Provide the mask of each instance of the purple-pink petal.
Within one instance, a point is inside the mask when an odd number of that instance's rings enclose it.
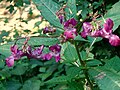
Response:
[[[66,40],[70,39],[74,39],[77,35],[77,33],[73,31],[65,31],[64,34]]]
[[[60,52],[61,48],[61,46],[57,44],[56,45],[50,46],[49,49],[50,51],[55,52]]]
[[[106,23],[104,23],[104,27],[107,32],[110,32],[108,31],[112,29],[114,25],[113,21],[109,18],[106,20]]]
[[[71,19],[70,19],[64,23],[64,27],[71,27],[72,26],[73,27],[77,25],[77,21],[73,18]]]
[[[59,62],[61,58],[59,53],[58,55],[56,55],[54,56],[57,63],[58,62]]]
[[[12,46],[11,45],[10,49],[12,53],[12,54],[16,54],[18,50],[18,46],[16,45]]]
[[[43,45],[38,48],[36,48],[36,49],[32,51],[30,56],[37,59],[41,58],[42,50],[43,52],[44,45]]]
[[[112,34],[110,38],[109,37],[109,42],[112,46],[116,46],[120,45],[120,40],[119,36]]]
[[[10,57],[6,58],[6,63],[8,67],[12,67],[14,64],[14,56],[11,55]]]

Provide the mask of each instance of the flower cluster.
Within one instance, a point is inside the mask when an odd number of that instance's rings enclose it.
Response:
[[[112,20],[111,19],[107,19],[103,25],[103,28],[101,28],[101,27],[97,25],[99,27],[95,28],[94,25],[93,26],[91,22],[84,22],[83,25],[83,31],[81,32],[81,36],[84,38],[86,38],[88,35],[94,37],[100,37],[104,38],[109,39],[109,43],[113,46],[117,46],[120,45],[120,40],[119,36],[116,35],[112,33],[112,29],[114,24]]]
[[[74,39],[77,35],[77,31],[75,27],[77,25],[77,21],[73,18],[70,19],[65,22],[64,21],[64,16],[63,15],[59,15],[58,17],[60,21],[60,23],[64,25],[64,31],[63,35],[64,41],[71,39]],[[55,28],[51,27],[45,27],[43,30],[43,32],[44,34],[49,33],[53,33],[57,30]]]
[[[8,67],[12,67],[14,65],[14,61],[17,60],[19,60],[21,57],[25,56],[30,59],[32,58],[37,59],[50,60],[53,56],[56,60],[57,63],[60,59],[60,56],[61,46],[57,44],[49,47],[50,52],[46,54],[42,52],[44,48],[44,45],[42,45],[39,47],[33,50],[32,49],[30,46],[28,46],[25,48],[23,49],[25,50],[21,49],[19,50],[17,45],[11,46],[10,51],[11,49],[11,57],[10,55],[7,59],[6,57],[6,63]]]

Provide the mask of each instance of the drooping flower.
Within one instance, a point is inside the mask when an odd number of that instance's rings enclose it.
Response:
[[[69,20],[64,23],[64,27],[68,27],[66,28],[70,27],[73,27],[77,25],[77,21],[73,18]]]
[[[86,38],[86,36],[90,35],[90,31],[91,32],[93,28],[91,24],[89,23],[91,22],[84,22],[83,25],[82,29],[83,27],[83,31],[81,32],[81,36],[84,38]]]
[[[120,45],[120,40],[119,36],[112,34],[109,38],[109,42],[112,46],[116,46]]]
[[[64,32],[64,35],[66,40],[70,39],[74,39],[77,35],[76,29],[74,27],[73,30],[69,30]]]
[[[112,29],[114,24],[112,20],[111,19],[107,19],[103,26],[103,29],[101,31],[102,35],[101,33],[101,37],[107,38],[107,39],[111,36],[112,32]]]
[[[19,50],[17,45],[14,45],[13,47],[12,45],[10,49],[12,53],[12,56],[14,56],[14,59],[17,60],[21,58],[23,55],[24,57],[24,52],[21,50]]]
[[[30,58],[40,59],[42,54],[43,48],[44,50],[44,45],[39,46],[41,47],[35,49],[32,51],[31,51],[30,55],[29,53]]]
[[[14,64],[14,56],[10,55],[12,56],[10,56],[7,58],[6,59],[6,63],[8,67],[12,67]]]
[[[46,54],[43,54],[42,57],[43,60],[50,60],[53,56],[55,59],[57,63],[61,58],[60,57],[61,46],[57,44],[49,47],[50,52]]]
[[[56,63],[57,62],[60,60],[60,56],[61,46],[57,44],[56,45],[50,46],[49,49],[51,52],[50,52],[52,56],[56,59]]]
[[[64,31],[65,29],[64,34],[66,40],[70,39],[74,39],[77,35],[77,31],[75,27],[77,25],[77,21],[73,18],[69,20],[64,23]]]

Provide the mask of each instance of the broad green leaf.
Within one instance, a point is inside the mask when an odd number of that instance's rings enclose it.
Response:
[[[98,85],[101,90],[120,90],[120,73],[117,73],[120,71],[120,67],[119,62],[120,64],[120,58],[116,56],[115,57],[105,62],[107,63],[103,66],[94,68],[89,70],[89,74],[94,78]]]
[[[120,58],[117,56],[114,57],[110,59],[111,60],[106,61],[106,63],[104,67],[106,68],[113,69],[118,72],[120,71]]]
[[[68,77],[69,76],[73,78],[74,76],[74,78],[80,74],[81,70],[79,67],[68,67],[70,68],[66,69],[66,73]]]
[[[52,73],[42,73],[44,74],[39,74],[38,77],[41,78],[42,82],[43,81],[49,77],[49,75],[50,77]]]
[[[33,1],[36,5],[38,9],[38,11],[39,9],[41,13],[44,18],[50,22],[48,23],[50,23],[54,26],[59,28],[63,28],[62,24],[60,23],[59,19],[56,15],[56,13],[59,9],[59,5],[51,0],[33,0]]]
[[[6,86],[6,90],[20,90],[18,89],[22,86],[20,82],[16,81],[7,81]]]
[[[90,75],[94,78],[98,85],[101,90],[120,90],[120,74],[119,74],[113,70],[110,70],[108,67],[108,69],[101,67],[100,68],[96,68],[89,70]]]
[[[25,82],[22,89],[20,90],[40,90],[40,86],[41,82],[40,80],[29,80],[25,81]]]
[[[17,65],[11,72],[11,74],[16,75],[22,75],[26,72],[27,68],[28,67],[26,67],[21,64],[22,65]]]
[[[65,9],[67,21],[68,20],[72,18],[76,18],[77,11],[76,4],[76,0],[68,0],[67,5]]]
[[[58,39],[59,38],[55,38],[43,37],[31,37],[29,41],[28,42],[29,45],[37,46],[44,45],[42,44],[47,45],[53,45],[57,43],[60,43]],[[23,43],[25,40],[26,39],[21,39],[16,43],[20,44],[24,44]]]
[[[70,43],[69,42],[65,43],[65,45],[64,54],[63,54],[65,58],[65,62],[73,62],[77,60],[78,58],[77,53],[75,47]]]
[[[105,19],[109,18],[113,20],[114,21],[114,25],[113,30],[115,31],[118,27],[120,24],[120,0],[119,2],[115,3],[110,10],[109,9],[107,13],[106,13],[104,17],[105,17]]]
[[[55,77],[45,82],[45,83],[50,84],[61,84],[66,83],[71,80],[71,78],[67,76],[58,76],[60,77]]]
[[[9,70],[4,70],[0,71],[0,76],[6,78],[12,77],[11,76],[11,74]]]

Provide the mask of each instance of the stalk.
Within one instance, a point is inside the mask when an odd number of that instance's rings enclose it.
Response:
[[[78,49],[77,44],[74,40],[74,44],[77,52],[78,57],[82,67],[85,67],[87,69],[83,69],[83,72],[86,78],[91,89],[92,90],[93,89],[93,85],[90,79],[89,78],[87,67],[85,62],[81,59],[79,51],[79,47]]]

